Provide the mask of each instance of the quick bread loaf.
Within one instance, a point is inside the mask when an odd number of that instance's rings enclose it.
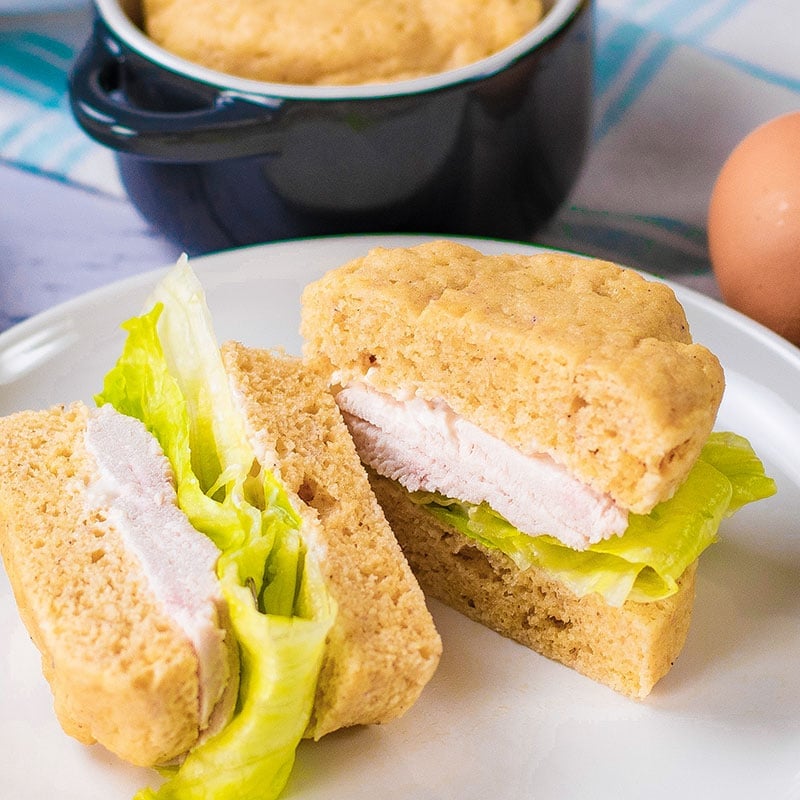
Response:
[[[202,734],[198,711],[200,693],[197,650],[156,598],[144,570],[113,520],[113,508],[93,509],[86,493],[98,479],[97,467],[85,444],[87,421],[95,411],[76,403],[39,412],[22,412],[0,420],[0,547],[22,616],[42,656],[43,669],[54,693],[56,711],[64,729],[84,743],[99,742],[127,761],[144,766],[165,763],[189,750]],[[338,610],[328,638],[307,736],[318,738],[341,727],[390,721],[412,706],[438,665],[441,644],[420,589],[376,501],[342,418],[322,379],[303,368],[299,359],[230,342],[222,350],[232,386],[263,461],[279,475],[307,520],[306,535]],[[183,570],[190,568],[189,552],[177,552]],[[224,627],[224,605],[219,594],[216,599]],[[229,632],[226,647],[236,649]]]
[[[456,413],[525,453],[547,452],[590,485],[608,494],[634,512],[645,512],[671,495],[696,459],[714,423],[724,387],[724,375],[717,359],[704,347],[692,343],[685,315],[670,288],[612,264],[564,254],[484,256],[474,249],[451,242],[435,242],[415,248],[377,250],[330,273],[304,294],[303,331],[307,354],[322,359],[341,385],[365,378],[378,390],[411,392],[428,400],[444,397]]]
[[[87,427],[93,411],[81,403],[39,411],[25,411],[0,420],[0,549],[23,621],[42,656],[43,671],[52,688],[57,717],[66,732],[87,745],[97,741],[122,758],[141,767],[167,763],[193,747],[209,723],[201,718],[200,701],[201,692],[199,655],[190,638],[155,595],[141,562],[126,544],[122,530],[112,519],[112,508],[93,505],[86,492],[100,479],[97,463],[85,444]],[[227,652],[223,674],[208,677],[228,691],[228,713],[235,701],[238,671],[236,646],[227,630],[224,604],[217,588],[211,596],[221,644]],[[182,568],[200,583],[212,579],[213,553],[203,563],[182,552]],[[165,483],[164,491],[167,496],[172,485]]]
[[[373,493],[344,422],[322,376],[305,368],[299,358],[229,342],[222,346],[223,360],[246,417],[250,436],[262,445],[261,457],[277,472],[286,487],[314,511],[320,523],[314,547],[319,551],[324,577],[337,603],[337,616],[329,636],[308,733],[315,738],[349,725],[386,722],[404,713],[415,701],[437,667],[442,643],[434,628],[421,591]]]
[[[541,0],[518,2],[514,0],[384,0],[368,2],[361,0],[296,0],[292,3],[257,0],[143,0],[144,26],[148,35],[162,47],[190,61],[232,75],[263,81],[293,84],[363,84],[396,81],[440,72],[475,62],[511,44],[532,29],[542,16]]]
[[[646,697],[674,663],[684,646],[690,623],[695,594],[696,561],[682,573],[677,593],[653,603],[628,602],[614,607],[597,594],[578,596],[561,581],[536,565],[520,571],[508,556],[470,540],[434,518],[420,506],[409,502],[407,492],[397,483],[373,473],[371,484],[420,582],[430,597],[435,598],[474,620],[625,695],[638,699]]]
[[[81,403],[13,414],[0,420],[0,550],[23,621],[38,649],[63,730],[86,744],[97,742],[131,764],[157,767],[166,782],[157,789],[143,789],[136,800],[235,796],[244,800],[276,799],[287,782],[301,738],[319,738],[342,727],[389,722],[405,712],[418,698],[438,665],[442,645],[422,592],[374,496],[346,426],[324,381],[286,353],[249,349],[234,342],[218,347],[201,285],[184,258],[156,286],[143,314],[125,321],[127,341],[91,407]]]
[[[744,439],[712,431],[724,388],[722,365],[707,348],[693,342],[684,311],[670,287],[612,263],[560,253],[485,255],[458,242],[434,241],[407,248],[378,248],[329,272],[304,289],[301,327],[305,358],[327,377],[386,516],[425,591],[473,619],[624,694],[643,699],[669,669],[684,645],[691,618],[697,558],[714,541],[720,520],[738,507],[739,460],[750,465],[760,487],[746,502],[775,491]]]

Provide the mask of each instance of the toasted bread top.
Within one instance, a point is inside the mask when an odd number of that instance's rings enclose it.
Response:
[[[407,79],[458,67],[484,58],[510,44],[531,30],[542,16],[542,0],[436,0],[383,0],[374,3],[361,0],[295,0],[291,3],[268,0],[145,0],[142,4],[146,32],[157,44],[186,59],[223,72],[257,80],[297,84],[361,84]]]
[[[377,249],[328,273],[304,290],[301,330],[305,356],[338,383],[366,380],[376,388],[397,395],[416,394],[430,400],[443,399],[460,415],[525,453],[546,452],[591,486],[635,513],[646,513],[671,494],[685,478],[713,426],[724,388],[724,374],[716,357],[703,346],[693,343],[684,311],[669,286],[612,263],[561,253],[487,256],[460,244],[439,240],[411,248]]]

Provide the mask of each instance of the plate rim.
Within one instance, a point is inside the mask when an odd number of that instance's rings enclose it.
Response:
[[[127,276],[66,299],[15,324],[0,333],[0,352],[34,334],[52,322],[72,316],[76,311],[108,297],[143,289],[153,284],[173,265],[169,263]],[[681,303],[686,301],[750,336],[791,363],[800,372],[800,349],[767,327],[720,301],[676,280],[620,263],[624,267],[671,287]],[[389,241],[394,246],[410,246],[426,241],[440,240],[446,237],[433,234],[341,234],[339,235],[303,237],[249,245],[216,251],[188,258],[190,263],[199,273],[212,268],[218,261],[278,249],[330,242],[343,243],[372,243],[372,246],[384,246]],[[573,250],[551,247],[533,242],[486,237],[449,236],[445,238],[480,249],[480,245],[507,246],[518,252],[556,252],[588,258],[594,257]]]
[[[62,302],[16,325],[0,334],[0,357],[8,346],[17,346],[28,337],[35,336],[45,328],[79,313],[96,302],[104,302],[116,296],[144,291],[172,266],[168,264],[134,275],[125,277]],[[701,292],[668,279],[639,270],[635,270],[654,280],[666,283],[673,288],[681,303],[687,302],[700,311],[758,341],[759,345],[769,348],[800,376],[800,351],[773,332]],[[368,241],[383,245],[410,244],[442,238],[436,236],[409,234],[392,235],[366,234],[303,238],[230,249],[191,258],[190,263],[196,267],[201,281],[215,270],[217,264],[230,259],[257,257],[263,252],[277,248],[293,249],[313,242],[319,248],[331,243],[363,246]],[[497,248],[504,246],[519,251],[542,251],[571,252],[530,243],[496,239],[483,239],[468,237],[446,237],[453,240],[466,243],[481,249],[481,245]],[[648,718],[660,715],[662,719],[669,716],[669,709],[661,708],[657,698],[655,703],[647,710]],[[800,724],[800,718],[792,717],[792,743],[796,740]],[[606,797],[606,787],[600,786],[600,796]],[[80,761],[76,758],[75,769],[80,770]],[[587,697],[595,697],[591,692],[587,692]],[[567,793],[559,797],[574,796]],[[66,746],[74,746],[70,740]],[[43,368],[37,365],[35,371]],[[770,777],[764,776],[765,783]]]

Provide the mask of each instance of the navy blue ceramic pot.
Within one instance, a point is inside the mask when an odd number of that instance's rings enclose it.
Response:
[[[589,137],[592,93],[593,17],[590,0],[553,0],[541,23],[516,44],[476,64],[434,76],[388,84],[324,87],[272,84],[229,76],[187,62],[156,46],[137,26],[138,4],[121,0],[97,0],[94,29],[70,76],[70,95],[74,117],[90,136],[116,151],[125,188],[143,215],[190,253],[306,235],[376,231],[431,232],[528,240],[562,203],[577,176]]]

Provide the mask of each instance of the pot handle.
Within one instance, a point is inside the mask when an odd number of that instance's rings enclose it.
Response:
[[[69,77],[69,92],[72,111],[79,125],[95,140],[119,152],[163,162],[202,162],[267,153],[271,150],[264,127],[283,105],[283,100],[267,96],[245,95],[187,79],[153,65],[129,51],[125,51],[101,19],[97,18],[90,38],[77,59]],[[139,106],[126,90],[128,79],[148,87],[163,83],[178,100],[174,111],[153,110]],[[142,74],[131,72],[131,65],[141,66]]]

